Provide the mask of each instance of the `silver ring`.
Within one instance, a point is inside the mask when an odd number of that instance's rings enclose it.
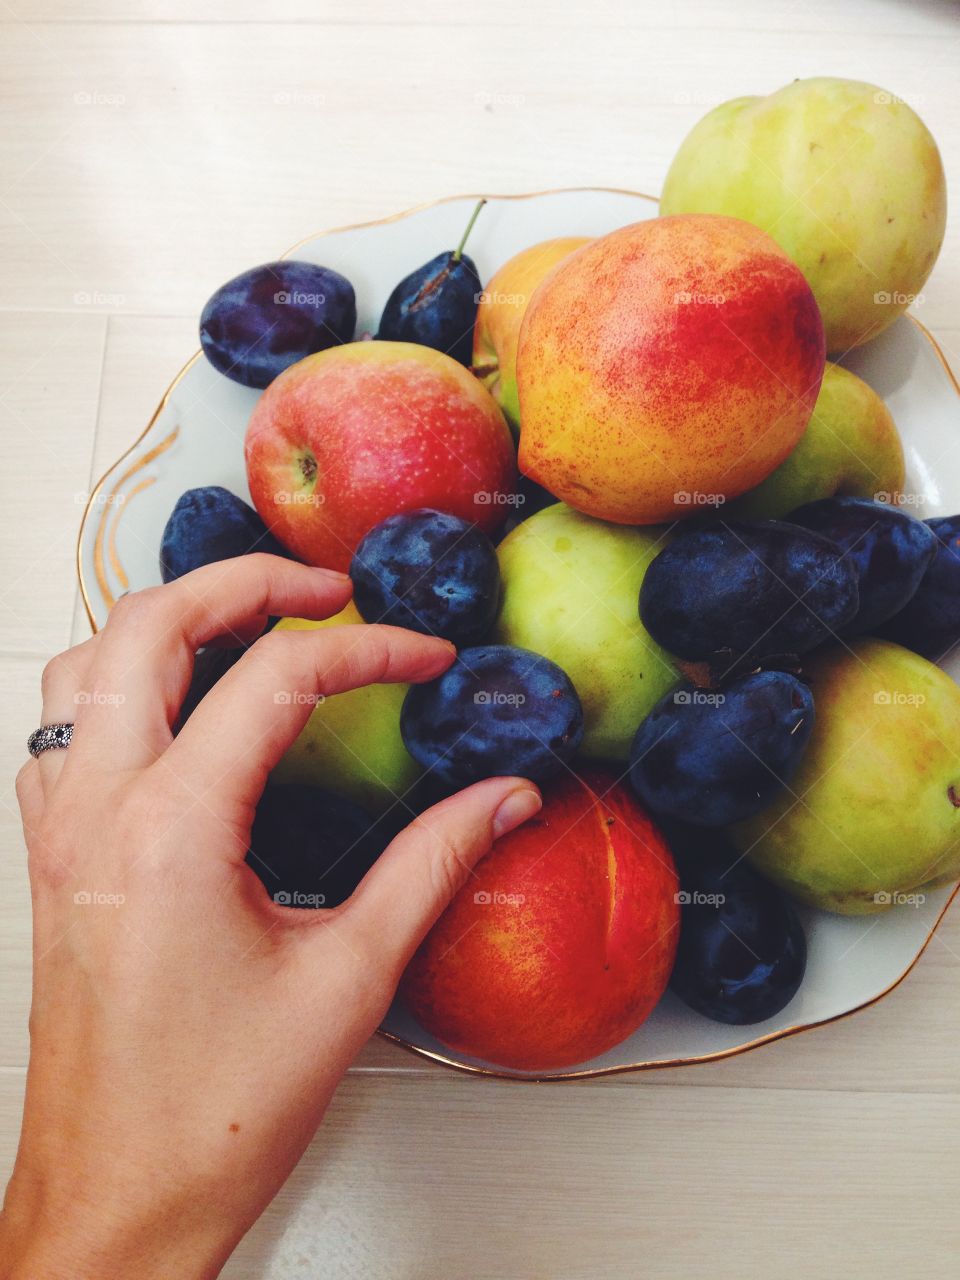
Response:
[[[36,758],[44,752],[51,749],[66,749],[72,741],[74,727],[73,723],[60,723],[42,726],[34,731],[27,740],[27,748],[32,757]]]

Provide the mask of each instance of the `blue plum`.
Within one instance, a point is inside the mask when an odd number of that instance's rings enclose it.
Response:
[[[832,497],[807,504],[793,511],[786,519],[828,537],[842,548],[858,573],[859,606],[857,614],[843,629],[845,635],[861,634],[872,631],[904,607],[916,591],[937,550],[937,537],[927,524],[900,508],[858,497]]]
[[[200,322],[200,342],[207,359],[220,373],[248,387],[265,388],[286,368],[313,353],[353,340],[357,316],[354,290],[349,281],[332,269],[294,259],[267,263],[243,272],[217,289],[204,306]]]
[[[636,796],[656,814],[704,826],[722,826],[750,817],[771,803],[796,770],[808,742],[814,720],[814,702],[809,687],[787,671],[760,671],[734,679],[719,690],[705,690],[686,683],[660,700],[641,724],[634,739],[630,759],[630,781]]]
[[[926,522],[937,539],[935,554],[916,591],[903,608],[879,630],[878,634],[935,661],[944,658],[960,640],[960,515],[932,518]]]
[[[777,887],[765,880],[717,835],[701,857],[677,856],[681,885],[681,930],[670,988],[692,1009],[712,1020],[733,1025],[744,1025],[765,1021],[776,1015],[793,999],[804,978],[807,955],[806,937],[797,911]]]
[[[428,683],[410,687],[401,710],[401,734],[410,754],[443,785],[461,787],[493,775],[518,775],[540,782],[560,772],[575,754],[583,734],[583,713],[578,695],[567,675],[555,664],[531,651],[507,645],[489,645],[464,649],[445,674]]]
[[[664,648],[680,658],[697,661],[746,657],[757,660],[803,654],[838,632],[855,616],[858,605],[857,572],[836,544],[821,535],[784,521],[719,523],[697,529],[684,530],[649,564],[640,593],[640,616],[647,630]]]
[[[163,583],[170,582],[199,567],[256,551],[285,556],[289,555],[267,528],[255,510],[231,492],[219,486],[206,486],[187,490],[178,500],[165,526],[161,539],[160,566]]]
[[[388,517],[367,533],[360,543],[350,565],[356,606],[366,621],[386,623],[445,638],[460,646],[473,644],[483,639],[493,622],[499,603],[499,563],[493,544],[477,526],[455,516],[434,509],[424,508]]]
[[[347,899],[390,841],[392,830],[344,797],[305,784],[268,784],[257,807],[247,861],[274,901],[287,906],[310,908],[332,908]]]
[[[378,339],[416,343],[442,351],[469,368],[472,362],[473,333],[482,286],[475,264],[463,251],[464,244],[485,201],[480,201],[475,209],[457,249],[441,253],[403,279],[392,292],[383,310],[377,335]]]

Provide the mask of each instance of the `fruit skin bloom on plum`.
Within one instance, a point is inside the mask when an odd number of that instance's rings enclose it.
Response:
[[[441,253],[403,279],[393,290],[384,308],[377,335],[377,339],[417,343],[443,352],[468,368],[471,363],[474,327],[482,286],[475,264],[462,250],[485,201],[481,200],[475,207],[456,250]]]
[[[960,515],[929,519],[926,523],[937,538],[936,553],[916,592],[903,608],[881,630],[882,635],[934,661],[942,660],[960,640]]]
[[[248,387],[265,388],[285,369],[312,353],[353,340],[356,323],[356,306],[353,286],[342,276],[331,269],[292,259],[266,264],[245,271],[222,286],[208,299],[200,319],[200,342],[207,359],[222,374]]]
[[[231,492],[219,486],[207,486],[189,490],[181,495],[165,526],[161,541],[160,564],[163,583],[170,582],[204,565],[255,552],[283,555],[288,554],[270,532],[255,510]]]
[[[756,873],[720,835],[711,846],[703,841],[697,855],[677,852],[681,884],[681,921],[679,945],[669,987],[691,1008],[709,1019],[731,1025],[747,1025],[769,1020],[789,1004],[804,978],[807,954],[806,938],[797,912],[779,889]]]
[[[663,698],[639,727],[631,751],[630,781],[638,798],[656,814],[705,826],[721,826],[753,816],[773,801],[798,768],[814,725],[814,701],[809,687],[788,672],[763,670],[728,682],[719,690],[698,689],[688,683]]]
[[[541,782],[562,771],[575,755],[583,734],[583,713],[579,698],[567,675],[554,663],[530,651],[506,645],[487,645],[462,650],[454,664],[438,679],[409,688],[401,713],[401,734],[409,752],[439,782],[455,789],[494,775],[513,774]]]
[[[641,620],[654,639],[676,656],[694,661],[751,656],[757,658],[802,654],[830,638],[855,617],[859,601],[856,569],[837,544],[820,534],[785,522],[721,523],[701,529],[683,531],[652,561],[641,587],[639,605]]]
[[[442,511],[423,509],[389,517],[364,536],[351,562],[350,575],[354,584],[354,601],[366,622],[394,625],[445,638],[458,645],[468,645],[482,640],[492,625],[499,602],[500,575],[497,554],[490,540],[474,525]]]
[[[937,550],[937,537],[928,525],[903,510],[887,504],[854,497],[834,497],[804,505],[790,514],[788,520],[818,532],[835,542],[853,563],[858,575],[859,605],[857,615],[844,627],[844,634],[860,634],[873,631],[900,610],[916,592]]]

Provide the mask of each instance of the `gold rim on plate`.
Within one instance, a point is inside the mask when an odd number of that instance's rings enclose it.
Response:
[[[610,1066],[544,1074],[523,1074],[459,1061],[440,1051],[421,1047],[382,1027],[378,1029],[379,1036],[417,1056],[462,1073],[520,1083],[543,1083],[573,1081],[644,1071],[701,1065],[730,1058],[800,1033],[839,1022],[879,1002],[902,983],[918,963],[960,890],[958,881],[911,962],[886,989],[850,1009],[813,1022],[798,1024],[765,1034],[740,1045],[706,1054],[666,1060],[644,1060]],[[172,380],[144,430],[98,480],[88,498],[79,527],[76,550],[77,571],[82,600],[94,634],[98,629],[92,610],[83,567],[83,535],[89,518],[109,477],[125,462],[152,430],[178,384],[203,353],[198,350]],[[306,244],[329,235],[393,223],[442,204],[485,198],[480,192],[439,198],[383,218],[327,229],[300,240],[280,256],[288,257]],[[113,602],[106,575],[105,554],[116,569],[119,565],[114,542],[119,515],[109,526],[111,504],[102,504],[95,540],[94,565],[103,598]],[[599,192],[622,195],[658,203],[658,197],[624,188],[569,188],[486,196],[490,200],[525,200],[545,196],[581,192]],[[956,393],[960,397],[960,384],[937,340],[921,322],[911,315],[907,315],[931,347]],[[160,442],[150,453],[120,476],[110,494],[115,494],[124,483],[173,443],[178,429]],[[137,492],[152,481],[142,480],[132,492]]]

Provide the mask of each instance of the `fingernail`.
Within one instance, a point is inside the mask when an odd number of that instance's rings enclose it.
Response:
[[[493,830],[494,838],[498,838],[508,833],[536,814],[542,807],[542,797],[533,789],[522,789],[513,792],[500,804],[493,817]]]
[[[328,568],[315,566],[318,572],[323,574],[334,582],[346,582],[350,580],[349,574],[340,572]]]

